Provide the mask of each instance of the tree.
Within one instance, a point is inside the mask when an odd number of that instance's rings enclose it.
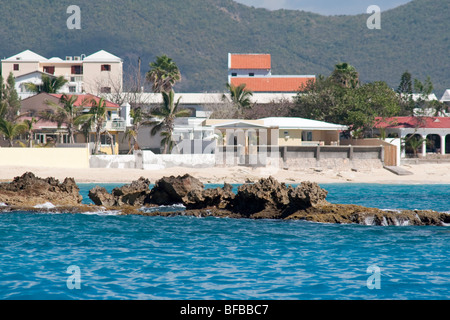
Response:
[[[24,130],[27,134],[27,143],[29,148],[32,148],[33,146],[32,142],[33,140],[33,136],[34,126],[38,121],[36,118],[32,117],[31,119],[27,119],[23,121],[24,127],[25,125],[25,130]]]
[[[355,86],[356,82],[349,77],[344,81],[335,79],[344,79],[345,77],[338,78],[336,69],[329,77],[318,76],[315,82],[312,81],[305,85],[297,95],[295,99],[295,104],[291,115],[317,120],[347,125],[352,133],[354,137],[360,138],[371,132],[374,125],[376,117],[389,117],[397,115],[400,110],[398,96],[385,82],[376,82]],[[349,68],[339,67],[338,66],[337,70],[345,70]],[[357,74],[355,69],[351,73]]]
[[[10,121],[7,120],[3,118],[0,118],[0,133],[2,133],[4,137],[8,142],[9,143],[9,147],[13,147],[13,142],[16,137],[26,131],[26,127],[24,123],[17,123]]]
[[[372,130],[375,124],[376,117],[387,118],[397,115],[400,111],[400,107],[398,102],[397,95],[385,82],[377,81],[378,82],[369,83],[350,91],[349,94],[352,98],[347,115],[346,124],[351,125],[362,133],[367,132]]]
[[[37,93],[37,94],[42,92],[51,93],[58,93],[61,88],[69,81],[62,76],[56,77],[43,74],[41,78],[42,80],[42,85],[38,85],[31,83],[27,83],[25,84],[26,88],[32,92]]]
[[[252,107],[251,97],[254,95],[251,90],[246,89],[246,84],[241,84],[237,86],[227,83],[226,87],[229,91],[231,102],[242,116],[244,111]],[[228,99],[225,94],[222,97],[223,101]]]
[[[5,118],[11,122],[15,122],[19,113],[21,107],[21,103],[15,88],[15,79],[12,73],[10,73],[7,79],[6,84],[3,84],[3,78],[0,78],[0,116]]]
[[[301,88],[294,99],[295,105],[292,110],[292,115],[294,116],[328,122],[337,123],[342,122],[345,116],[346,106],[344,97],[349,89],[343,87],[330,78],[319,74],[315,81],[308,81],[308,83]]]
[[[331,75],[331,79],[334,81],[338,84],[346,88],[357,88],[359,85],[359,74],[354,67],[349,64],[344,62],[345,63],[336,64],[334,69]]]
[[[400,83],[396,91],[397,93],[402,94],[411,94],[413,93],[412,74],[407,71],[406,71],[402,74]]]
[[[150,69],[146,75],[146,80],[152,84],[152,88],[153,92],[157,93],[164,92],[170,92],[175,84],[177,82],[181,80],[181,75],[180,71],[178,67],[173,60],[165,55],[157,57],[155,62],[149,63]]]
[[[95,135],[94,154],[98,154],[100,150],[101,140],[101,134],[106,133],[111,140],[111,146],[112,152],[114,155],[113,139],[112,135],[106,130],[104,125],[107,120],[107,113],[106,102],[104,98],[100,98],[99,101],[92,99],[91,102],[91,107],[88,113],[79,116],[74,120],[75,125],[83,125],[90,128],[93,126],[95,127]]]
[[[410,136],[403,139],[405,146],[405,148],[410,149],[413,151],[414,158],[417,158],[418,156],[418,149],[428,140],[416,135],[410,135]]]
[[[400,83],[396,91],[399,95],[400,105],[401,109],[400,114],[403,115],[412,116],[414,113],[414,101],[412,96],[413,92],[412,76],[407,70],[402,74]]]
[[[44,112],[40,113],[40,117],[44,119],[49,121],[56,122],[59,129],[64,123],[66,126],[69,138],[69,143],[72,144],[74,143],[74,135],[76,118],[81,114],[81,108],[75,105],[78,98],[76,95],[69,96],[64,93],[59,100],[60,104],[55,103],[51,101],[46,101],[46,104],[54,108],[56,112]]]
[[[250,108],[244,111],[244,119],[259,119],[269,117],[287,117],[291,116],[292,110],[294,103],[290,99],[284,98],[274,99],[267,103],[259,103],[261,104],[256,103]]]
[[[155,133],[161,132],[162,139],[161,144],[164,148],[163,153],[165,154],[172,151],[173,145],[172,136],[174,128],[174,123],[176,118],[181,117],[186,117],[190,115],[190,110],[186,109],[180,109],[179,106],[181,96],[175,103],[174,98],[175,95],[173,89],[168,93],[166,92],[162,92],[163,100],[163,104],[159,108],[155,109],[150,112],[149,116],[159,120],[148,123],[153,125],[151,132],[152,137],[157,134]]]

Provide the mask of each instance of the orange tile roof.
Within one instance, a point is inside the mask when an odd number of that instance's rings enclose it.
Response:
[[[230,54],[231,58],[230,69],[265,69],[267,70],[271,69],[271,54]]]
[[[237,86],[244,83],[246,84],[246,88],[254,92],[297,92],[302,85],[306,85],[310,80],[315,80],[315,77],[231,77],[231,84]]]
[[[76,106],[81,106],[90,107],[92,99],[99,103],[100,97],[90,94],[80,94],[82,95],[77,95],[77,99],[74,104]],[[108,108],[119,108],[121,107],[117,104],[107,100],[105,100],[107,109]],[[59,99],[61,98],[63,94],[50,94],[53,96]],[[67,96],[71,97],[71,95],[67,94]]]

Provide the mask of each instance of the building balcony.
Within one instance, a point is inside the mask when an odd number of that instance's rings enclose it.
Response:
[[[107,130],[108,131],[126,131],[126,121],[122,119],[112,119],[114,120],[110,120],[103,123],[103,129]]]

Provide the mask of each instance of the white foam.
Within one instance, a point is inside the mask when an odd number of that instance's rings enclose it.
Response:
[[[0,203],[0,207],[6,207],[7,205],[5,203],[1,202]]]
[[[41,209],[52,209],[56,208],[56,206],[50,202],[45,202],[47,203],[41,204],[34,206],[34,208]]]
[[[108,216],[116,216],[121,214],[121,211],[117,210],[101,210],[97,211],[87,212],[83,212],[80,214],[89,215]]]

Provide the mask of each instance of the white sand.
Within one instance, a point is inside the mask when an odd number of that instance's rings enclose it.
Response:
[[[364,172],[324,170],[319,172],[313,169],[305,170],[290,170],[241,167],[219,168],[184,168],[178,167],[152,171],[133,169],[67,169],[36,167],[0,167],[0,182],[10,182],[14,177],[19,176],[28,171],[32,172],[40,178],[55,177],[61,181],[68,177],[74,178],[77,183],[128,183],[141,177],[149,178],[152,183],[164,176],[173,176],[183,175],[187,173],[199,179],[204,183],[243,183],[247,181],[255,181],[262,177],[274,176],[278,181],[291,184],[303,181],[311,181],[319,183],[372,183],[395,184],[431,184],[435,183],[450,184],[450,164],[423,164],[419,165],[403,166],[406,170],[413,172],[413,175],[399,176],[384,169],[376,169]]]

